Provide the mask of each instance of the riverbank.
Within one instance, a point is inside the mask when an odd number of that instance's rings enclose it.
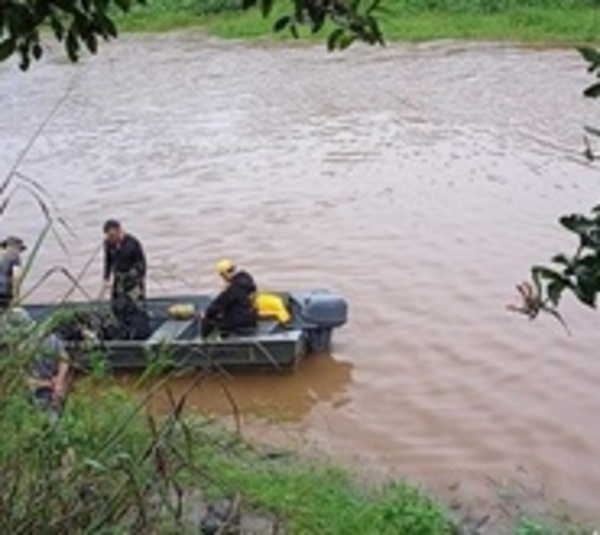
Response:
[[[423,8],[407,7],[404,2],[393,1],[385,3],[385,11],[378,15],[387,41],[418,41],[443,39],[511,41],[549,45],[570,45],[577,43],[597,41],[600,37],[600,11],[584,2],[576,2],[568,7],[559,7],[551,2],[544,6],[536,6],[534,1],[527,6],[518,2],[512,3],[508,8],[488,11],[480,7],[457,9],[453,8],[428,10]],[[131,13],[120,19],[120,28],[127,32],[158,32],[195,27],[203,29],[210,35],[223,38],[242,39],[292,39],[288,33],[274,34],[272,25],[290,6],[282,1],[274,7],[274,13],[265,20],[257,9],[246,11],[240,10],[238,0],[149,0],[147,7],[137,8]],[[310,39],[324,39],[325,31],[314,37],[307,30],[302,37]]]
[[[108,378],[90,388],[89,380],[79,381],[60,419],[52,421],[25,400],[19,388],[3,392],[0,426],[4,439],[0,448],[0,469],[4,477],[0,520],[8,532],[34,531],[50,525],[57,531],[77,532],[84,527],[91,533],[129,531],[194,533],[307,534],[439,535],[461,533],[500,533],[488,527],[492,509],[465,513],[460,504],[443,505],[406,481],[390,481],[383,485],[359,484],[356,476],[323,460],[304,460],[296,454],[245,441],[239,431],[226,429],[218,422],[185,412],[186,396],[173,398],[169,412],[158,418],[147,412],[148,395],[141,399],[112,385]],[[512,518],[505,517],[506,533],[537,535],[560,533],[583,534],[591,531],[564,521],[546,523],[529,518],[524,510]]]

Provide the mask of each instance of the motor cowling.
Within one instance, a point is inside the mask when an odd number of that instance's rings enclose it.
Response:
[[[297,313],[302,323],[306,338],[308,353],[322,353],[331,351],[332,330],[345,324],[348,318],[348,306],[345,300],[339,295],[323,291],[316,291],[292,295],[292,303],[297,309]]]
[[[300,295],[298,301],[301,307],[301,315],[303,320],[308,324],[325,329],[331,329],[339,327],[345,324],[348,318],[348,306],[345,300],[339,295],[327,292],[311,292],[311,293]]]

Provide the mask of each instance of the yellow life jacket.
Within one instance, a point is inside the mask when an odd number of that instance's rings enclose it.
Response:
[[[256,294],[254,300],[254,305],[258,315],[259,319],[277,319],[278,322],[282,324],[287,324],[291,319],[291,315],[287,307],[283,298],[279,295],[271,293],[262,292]]]

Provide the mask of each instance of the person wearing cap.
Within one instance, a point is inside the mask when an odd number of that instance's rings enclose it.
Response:
[[[226,336],[246,329],[255,327],[257,323],[257,317],[253,302],[257,288],[253,279],[247,272],[238,269],[231,260],[226,259],[220,261],[217,265],[217,273],[224,280],[225,288],[209,305],[202,318],[202,337],[206,338],[216,331],[220,334]]]
[[[122,294],[129,294],[137,300],[145,298],[146,257],[142,245],[138,239],[124,231],[119,221],[111,219],[104,223],[103,229],[105,237],[104,246],[104,282],[103,293],[111,289],[113,299]]]
[[[138,239],[124,231],[119,221],[111,219],[104,223],[103,229],[105,237],[104,246],[104,281],[102,296],[110,290],[112,309],[114,314],[123,330],[122,337],[130,339],[142,339],[148,334],[149,328],[147,315],[142,307],[145,297],[146,259],[143,247]]]
[[[22,274],[21,265],[21,254],[26,248],[22,239],[14,236],[10,236],[0,243],[0,309],[9,307],[12,303],[18,299]]]

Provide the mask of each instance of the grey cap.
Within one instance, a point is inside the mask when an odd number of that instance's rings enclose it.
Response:
[[[10,236],[3,240],[0,244],[0,246],[7,248],[14,248],[20,250],[18,251],[23,251],[27,248],[22,239],[18,237],[14,236]]]

